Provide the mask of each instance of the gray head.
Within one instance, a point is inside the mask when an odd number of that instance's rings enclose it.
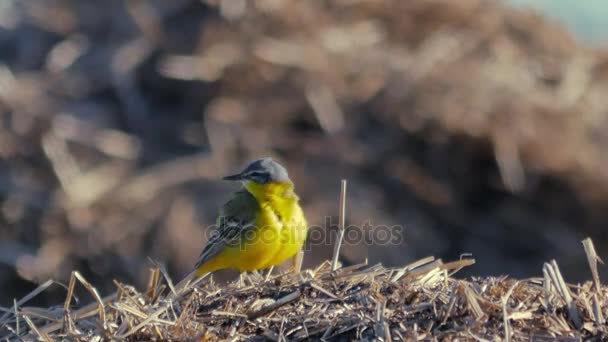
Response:
[[[237,181],[249,180],[260,184],[264,184],[270,182],[291,182],[289,178],[286,170],[283,166],[276,162],[271,157],[266,157],[253,161],[241,172],[235,175],[227,176],[222,179],[226,180]]]

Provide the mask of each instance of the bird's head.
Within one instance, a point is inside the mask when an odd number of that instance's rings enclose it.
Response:
[[[256,188],[262,187],[267,188],[278,185],[292,185],[292,183],[288,176],[287,170],[283,166],[276,162],[271,157],[266,157],[253,161],[240,173],[224,177],[223,180],[238,181],[243,181],[245,185],[248,189],[255,187]]]

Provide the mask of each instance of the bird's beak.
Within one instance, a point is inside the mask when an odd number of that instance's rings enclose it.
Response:
[[[242,173],[237,174],[223,177],[222,179],[224,180],[233,181],[237,181],[242,180],[244,179]]]

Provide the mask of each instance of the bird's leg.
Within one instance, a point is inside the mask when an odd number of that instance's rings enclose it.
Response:
[[[303,257],[303,251],[299,250],[295,255],[290,258],[290,263],[291,263],[289,271],[292,273],[298,274],[301,270],[301,266]]]
[[[246,271],[239,273],[239,287],[243,287],[245,286],[244,279],[244,273],[246,273]]]
[[[264,281],[268,281],[269,280],[271,275],[274,268],[274,266],[270,266],[270,268],[268,270],[264,279],[266,280]]]
[[[292,273],[296,273],[297,262],[297,258],[296,255],[295,255],[290,258],[290,263],[289,272]]]

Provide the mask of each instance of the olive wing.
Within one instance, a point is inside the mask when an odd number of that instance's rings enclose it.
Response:
[[[248,192],[243,190],[235,193],[232,198],[225,203],[221,210],[216,223],[216,228],[212,231],[206,246],[201,253],[196,264],[195,268],[198,268],[219,254],[225,248],[231,245],[238,244],[245,233],[249,230],[255,228],[255,223],[256,215],[259,210],[259,205],[255,198]]]

